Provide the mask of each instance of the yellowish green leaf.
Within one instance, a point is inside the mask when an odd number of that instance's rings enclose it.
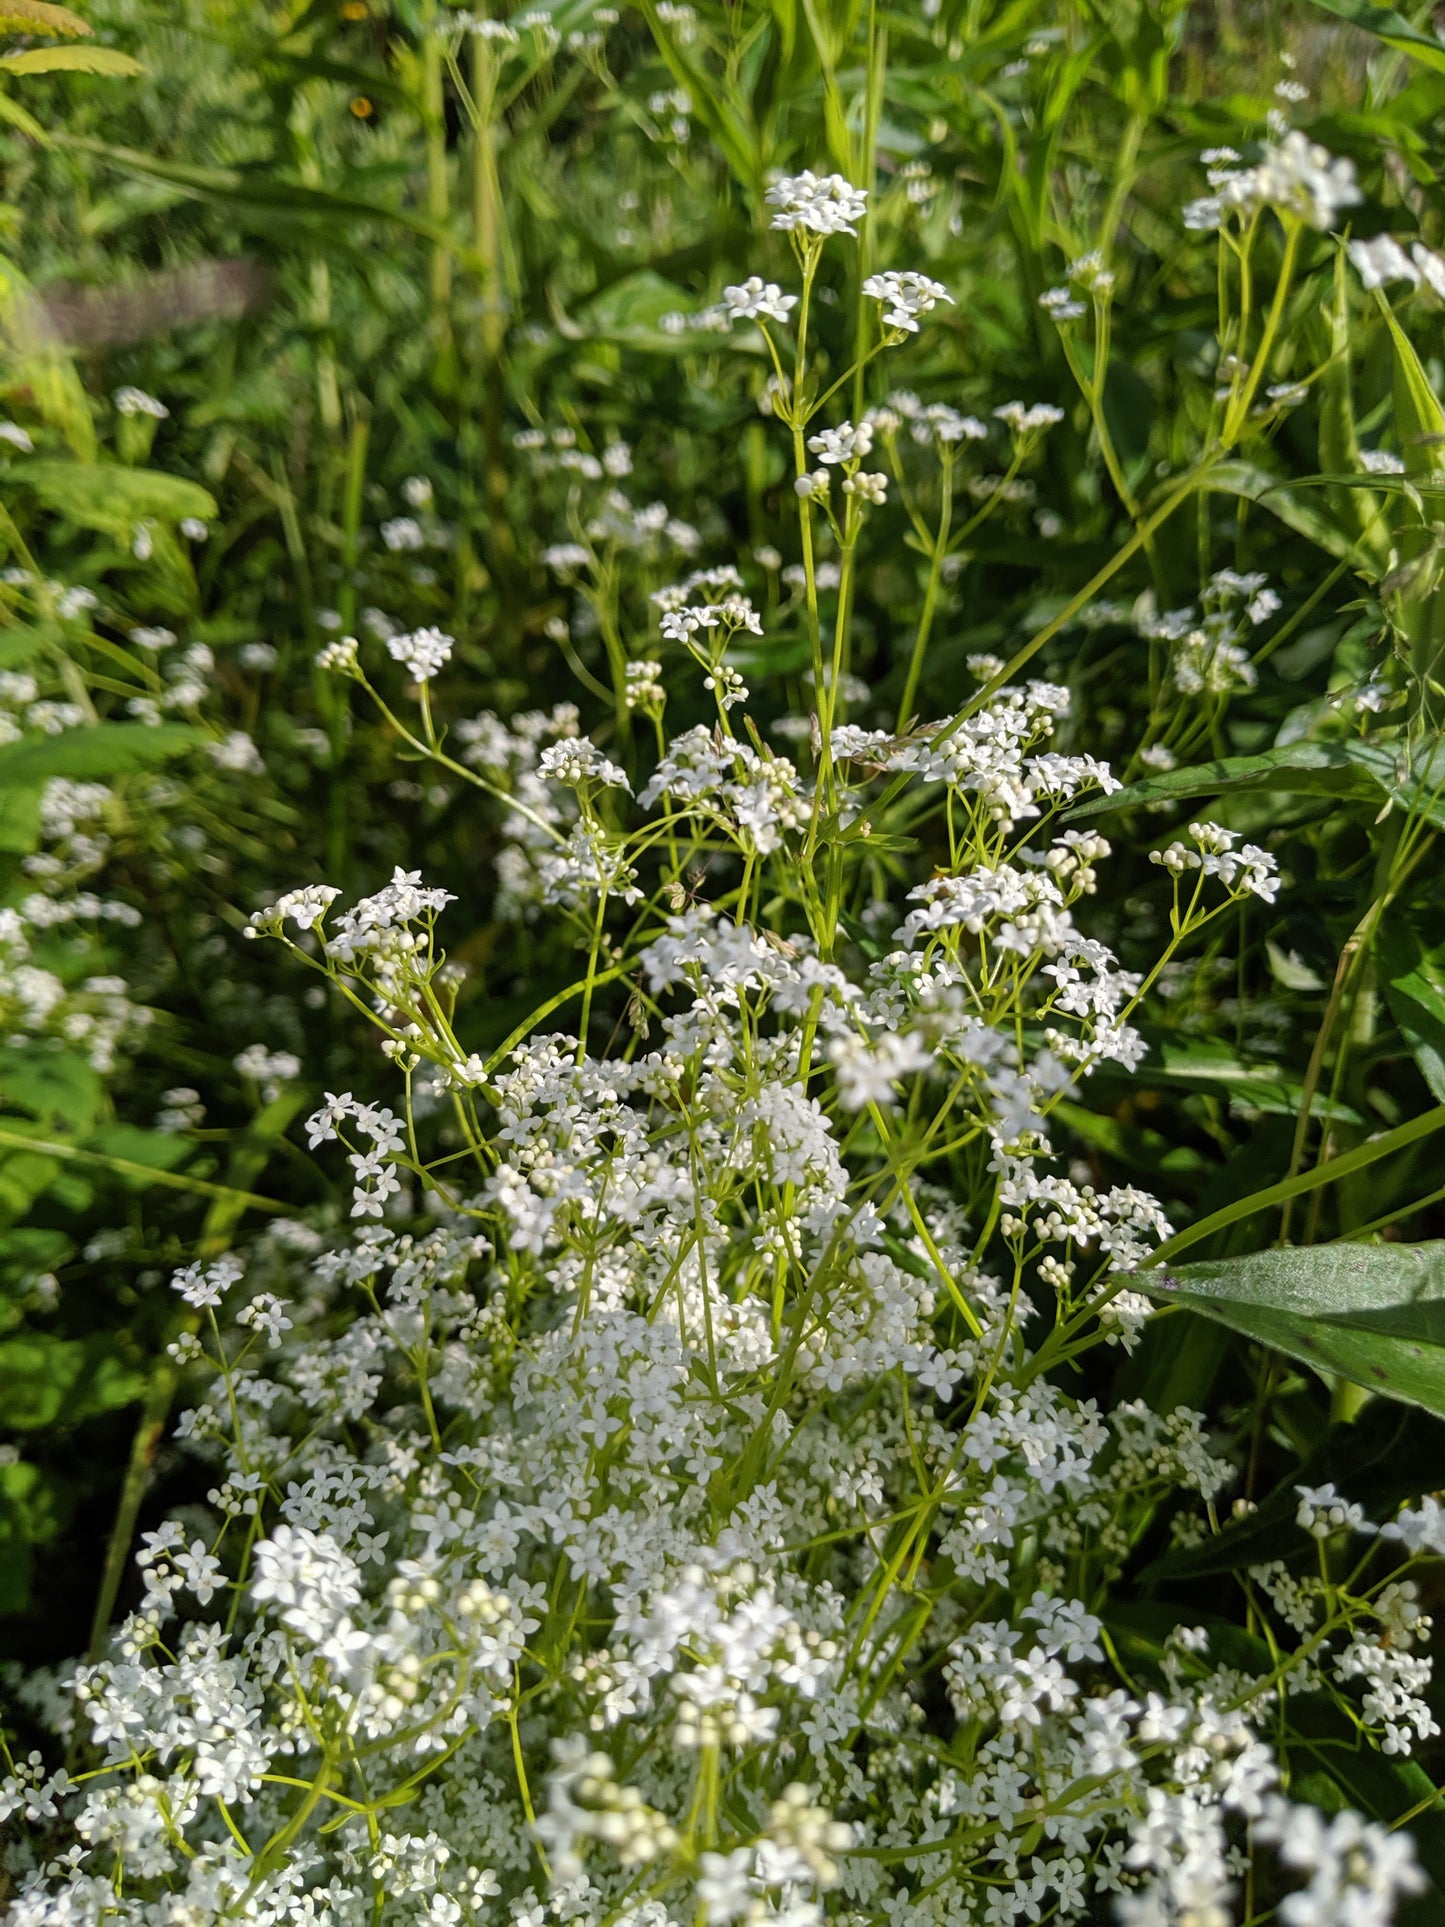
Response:
[[[36,48],[0,57],[0,70],[19,75],[33,75],[65,71],[115,77],[136,77],[146,70],[131,56],[114,49],[94,46],[65,46],[52,48]]]

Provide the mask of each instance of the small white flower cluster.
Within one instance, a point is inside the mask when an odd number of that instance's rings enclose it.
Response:
[[[941,301],[952,305],[952,298],[941,283],[914,271],[889,271],[867,277],[862,284],[862,294],[881,303],[883,327],[904,334],[918,333],[920,317],[930,312]]]
[[[751,276],[743,284],[724,288],[722,307],[729,322],[741,320],[772,320],[784,325],[788,322],[791,310],[797,305],[798,297],[784,294],[779,284],[763,281],[759,276]]]
[[[864,217],[867,200],[866,190],[854,187],[837,173],[819,177],[806,170],[799,175],[778,180],[767,190],[766,201],[775,211],[770,225],[775,229],[795,234],[804,233],[824,237],[839,234],[856,235],[855,223]]]
[[[450,660],[455,639],[433,625],[391,637],[386,644],[391,657],[405,666],[413,682],[419,685],[428,682]]]
[[[1116,276],[1106,266],[1099,250],[1092,250],[1068,264],[1066,281],[1099,298],[1107,298],[1113,291]],[[1073,285],[1061,285],[1046,290],[1039,298],[1039,306],[1056,322],[1060,324],[1082,318],[1088,311],[1087,303],[1078,296]]]
[[[1445,298],[1445,257],[1416,241],[1412,243],[1408,254],[1392,234],[1383,233],[1368,239],[1351,240],[1347,245],[1347,252],[1366,289],[1381,288],[1393,282],[1404,281],[1415,287],[1425,284],[1438,296]]]
[[[1203,156],[1209,171],[1211,194],[1190,204],[1184,211],[1184,226],[1198,230],[1217,229],[1236,216],[1247,221],[1266,206],[1319,231],[1333,231],[1345,210],[1362,202],[1352,161],[1336,157],[1296,129],[1290,129],[1281,139],[1265,144],[1259,161],[1252,167],[1239,166],[1239,156],[1231,149],[1210,150]]]
[[[987,425],[974,416],[964,414],[945,403],[925,404],[909,390],[894,390],[884,403],[870,409],[865,418],[866,424],[885,437],[897,435],[906,423],[912,441],[924,447],[935,443],[950,449],[966,441],[982,441],[988,436]]]
[[[150,1020],[151,1012],[131,1002],[126,980],[111,974],[83,975],[72,981],[35,960],[32,935],[78,919],[134,924],[138,919],[131,905],[109,904],[90,893],[56,899],[41,894],[27,899],[22,908],[0,907],[0,1033],[16,1051],[44,1057],[58,1048],[75,1051],[93,1070],[104,1075],[114,1071],[121,1048],[137,1042]]]
[[[264,1101],[273,1102],[287,1084],[296,1081],[302,1074],[301,1060],[289,1051],[272,1051],[258,1043],[248,1047],[233,1059],[234,1067],[243,1078],[256,1085]]]
[[[631,785],[624,771],[601,753],[586,736],[567,737],[543,751],[539,763],[539,772],[544,778],[574,788],[594,784],[630,791]]]
[[[1150,851],[1150,861],[1163,867],[1176,881],[1187,873],[1198,871],[1202,877],[1218,877],[1233,896],[1253,895],[1270,904],[1275,901],[1280,883],[1276,859],[1256,845],[1246,844],[1236,852],[1237,834],[1212,823],[1191,823],[1188,830],[1194,849],[1177,840],[1162,850]]]
[[[165,404],[135,386],[122,386],[115,391],[112,399],[118,413],[124,417],[131,418],[143,416],[159,421],[169,418],[170,410]]]
[[[350,1149],[349,1160],[353,1174],[352,1217],[381,1219],[388,1200],[398,1194],[401,1188],[393,1155],[407,1148],[399,1120],[389,1108],[361,1103],[349,1093],[335,1095],[328,1093],[325,1104],[305,1122],[310,1149],[331,1141],[348,1142],[343,1129],[350,1122],[370,1144],[370,1150]]]
[[[1064,410],[1053,404],[1037,403],[1031,405],[1015,400],[998,406],[992,411],[995,417],[1006,425],[1014,436],[1020,439],[1031,439],[1064,419]]]
[[[1135,615],[1135,627],[1142,636],[1170,646],[1170,676],[1180,695],[1225,698],[1256,686],[1258,678],[1248,639],[1249,630],[1267,621],[1281,606],[1280,598],[1261,571],[1243,574],[1227,569],[1215,572],[1203,589],[1203,614],[1191,604],[1159,615],[1148,597]]]

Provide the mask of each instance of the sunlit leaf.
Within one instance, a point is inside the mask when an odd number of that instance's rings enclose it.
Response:
[[[17,75],[35,75],[56,72],[74,72],[113,77],[135,77],[146,71],[136,59],[115,49],[90,45],[32,49],[0,57],[0,70]]]
[[[1289,1248],[1138,1273],[1140,1286],[1164,1302],[1182,1305],[1324,1373],[1341,1376],[1380,1394],[1445,1415],[1445,1243],[1419,1245],[1337,1243],[1311,1248]]]

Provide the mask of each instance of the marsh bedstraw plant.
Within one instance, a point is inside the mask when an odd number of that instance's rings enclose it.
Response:
[[[586,955],[580,978],[486,1059],[458,1039],[446,892],[405,868],[360,901],[305,880],[249,919],[377,1026],[394,1087],[387,1103],[331,1092],[307,1125],[312,1151],[350,1166],[354,1230],[338,1240],[293,1223],[172,1278],[188,1319],[173,1358],[210,1381],[179,1429],[214,1471],[208,1531],[177,1519],[144,1536],[142,1601],[57,1699],[68,1766],[14,1760],[0,1806],[32,1830],[11,1927],[190,1927],[230,1920],[335,1927],[643,1927],[915,1922],[964,1927],[1117,1919],[1128,1927],[1374,1927],[1421,1885],[1408,1834],[1292,1800],[1277,1741],[1297,1693],[1324,1693],[1363,1744],[1401,1755],[1434,1732],[1415,1563],[1445,1553],[1445,1516],[1431,1500],[1375,1523],[1331,1488],[1302,1490],[1298,1527],[1321,1542],[1318,1572],[1261,1563],[1244,1576],[1257,1665],[1179,1624],[1157,1679],[1138,1680],[1106,1624],[1111,1585],[1157,1521],[1182,1545],[1214,1532],[1234,1474],[1198,1412],[1083,1397],[1075,1364],[1098,1347],[1133,1348],[1152,1310],[1134,1275],[1172,1234],[1158,1201],[1132,1184],[1099,1190],[1054,1151],[1053,1117],[1100,1065],[1138,1066],[1140,1004],[1207,925],[1276,900],[1275,857],[1209,820],[1155,851],[1169,937],[1148,972],[1124,970],[1089,925],[1110,842],[1065,813],[1119,787],[1104,761],[1060,746],[1070,692],[987,655],[955,713],[925,722],[913,712],[949,558],[1018,483],[1062,411],[1005,400],[984,420],[894,389],[866,410],[853,397],[951,298],[939,282],[905,269],[865,277],[856,361],[823,385],[809,335],[824,250],[850,248],[868,197],[836,174],[776,181],[770,222],[790,238],[794,287],[753,276],[678,325],[756,329],[770,370],[764,403],[792,453],[797,559],[776,568],[807,629],[813,711],[766,742],[746,709],[767,628],[746,576],[666,509],[631,502],[625,446],[588,454],[569,431],[522,430],[517,458],[566,477],[569,517],[546,561],[590,609],[609,664],[598,744],[573,708],[442,720],[451,636],[387,623],[327,644],[321,666],[372,696],[408,754],[491,798],[507,838],[497,881],[512,915],[567,930]],[[1149,618],[1163,665],[1144,764],[1157,766],[1248,677],[1247,630],[1275,608],[1264,581],[1224,572],[1196,611]],[[890,489],[902,496],[927,568],[923,608],[896,715],[867,723],[850,654],[854,559]],[[1245,254],[1268,207],[1285,221],[1284,288],[1298,237],[1352,203],[1349,169],[1290,134],[1189,213]],[[1250,350],[1248,310],[1225,317],[1230,352],[1203,466],[1251,431],[1282,306],[1277,298]],[[1107,314],[1110,276],[1097,261],[1045,304],[1062,330]],[[668,733],[668,692],[690,681],[711,699],[710,720]],[[638,634],[616,588],[624,565],[648,583],[655,628]],[[1128,507],[1135,556],[1188,488]],[[376,672],[392,659],[410,681],[393,703]],[[1006,450],[1001,473],[967,467],[989,441]],[[1376,252],[1376,278],[1428,271]]]

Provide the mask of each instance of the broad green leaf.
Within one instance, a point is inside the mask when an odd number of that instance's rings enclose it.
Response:
[[[1311,4],[1391,46],[1437,71],[1445,72],[1445,48],[1440,41],[1424,33],[1394,9],[1365,4],[1365,0],[1311,0]]]
[[[1287,953],[1271,939],[1267,939],[1265,949],[1271,976],[1286,989],[1298,992],[1323,991],[1326,982],[1293,951]]]
[[[1244,1060],[1223,1040],[1194,1040],[1186,1044],[1165,1041],[1157,1052],[1157,1063],[1162,1069],[1164,1082],[1216,1090],[1262,1114],[1297,1116],[1303,1087],[1274,1061]],[[1332,1103],[1322,1095],[1315,1105],[1320,1116],[1357,1124],[1364,1122],[1359,1113],[1338,1099]]]
[[[1247,1256],[1138,1272],[1139,1285],[1165,1303],[1180,1304],[1318,1370],[1346,1378],[1371,1390],[1445,1416],[1445,1241],[1417,1246],[1343,1243],[1260,1252]]]
[[[32,660],[57,641],[58,637],[32,627],[17,625],[0,629],[0,669],[8,669],[20,666]]]
[[[127,543],[136,522],[149,519],[173,523],[190,516],[209,523],[217,517],[217,504],[208,491],[187,479],[159,471],[106,463],[72,463],[37,458],[16,469],[15,480],[33,491],[45,507],[85,527],[99,530]]]
[[[146,70],[133,57],[110,48],[93,46],[66,46],[53,48],[36,48],[0,57],[0,70],[17,75],[32,75],[56,72],[78,72],[109,77],[136,77]]]
[[[32,1135],[41,1128],[29,1119],[9,1118],[0,1132],[0,1224],[7,1229],[24,1221],[36,1199],[46,1193],[64,1168],[50,1145],[30,1142]]]
[[[29,1603],[35,1551],[54,1540],[68,1519],[71,1508],[51,1473],[34,1464],[19,1460],[0,1465],[0,1614],[21,1613]]]
[[[0,851],[24,855],[37,849],[41,840],[41,810],[43,784],[27,785],[14,784],[0,787]]]
[[[1374,943],[1375,955],[1380,981],[1390,1010],[1433,1096],[1445,1102],[1445,946],[1429,943],[1418,927],[1418,913],[1394,904],[1384,914]]]
[[[152,1174],[169,1173],[193,1156],[196,1147],[187,1139],[122,1123],[114,1123],[92,1134],[81,1148],[107,1161],[126,1182],[142,1186],[152,1180]]]
[[[32,1430],[59,1422],[76,1423],[133,1402],[144,1392],[145,1377],[116,1352],[113,1335],[96,1331],[83,1339],[68,1339],[45,1333],[25,1333],[0,1341],[0,1425],[9,1430]]]
[[[0,1101],[43,1122],[59,1123],[77,1131],[91,1127],[105,1110],[104,1082],[85,1058],[39,1045],[0,1051]]]
[[[79,780],[102,780],[146,770],[204,743],[205,733],[192,726],[172,723],[157,725],[105,722],[73,729],[54,737],[29,738],[0,748],[0,796],[15,786],[37,785],[58,776]]]
[[[69,9],[50,0],[0,0],[0,29],[33,34],[38,33],[63,36],[90,36],[93,30],[83,18]]]

